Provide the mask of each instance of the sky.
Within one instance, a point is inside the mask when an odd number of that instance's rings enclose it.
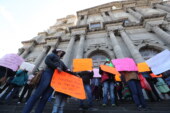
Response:
[[[0,0],[0,57],[4,56],[5,54],[12,53],[17,53],[18,49],[22,47],[21,41],[25,41],[31,39],[34,37],[36,37],[38,32],[42,32],[45,31],[51,26],[55,24],[57,19],[62,18],[68,16],[66,15],[75,14],[76,16],[76,11],[77,11],[92,7],[106,3],[115,1],[113,0]]]

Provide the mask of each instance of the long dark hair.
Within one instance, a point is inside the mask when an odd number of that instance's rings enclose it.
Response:
[[[62,51],[62,54],[58,57],[62,58],[65,54],[65,51],[60,50]],[[56,49],[54,49],[51,51],[55,54],[58,54],[59,50],[58,52]]]

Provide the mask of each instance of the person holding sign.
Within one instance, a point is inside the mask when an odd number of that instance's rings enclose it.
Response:
[[[65,65],[60,59],[64,56],[65,52],[60,49],[54,49],[51,54],[48,55],[45,60],[45,64],[47,65],[46,69],[44,70],[41,76],[40,82],[37,87],[34,93],[33,94],[28,100],[26,104],[23,109],[23,112],[21,113],[30,113],[33,108],[33,107],[40,97],[41,97],[41,98],[36,108],[35,109],[35,113],[42,113],[46,103],[48,100],[48,99],[51,95],[53,91],[53,89],[50,85],[51,80],[55,69],[57,69],[59,72],[64,71],[68,69]]]
[[[108,91],[110,94],[111,106],[114,107],[116,106],[115,101],[114,89],[115,85],[115,75],[114,75],[111,73],[101,70],[101,69],[100,67],[99,72],[102,76],[101,79],[101,81],[103,85],[103,102],[102,106],[105,107],[107,105],[108,101]],[[103,64],[109,66],[110,65],[110,61],[107,61]]]
[[[93,104],[92,91],[90,85],[90,79],[94,78],[93,77],[93,73],[94,75],[93,71],[84,71],[76,73],[82,78],[83,82],[83,83],[87,97],[88,101],[88,109],[91,110],[95,110],[95,108],[93,108]],[[84,108],[84,100],[80,100],[80,106],[79,110],[83,110]]]

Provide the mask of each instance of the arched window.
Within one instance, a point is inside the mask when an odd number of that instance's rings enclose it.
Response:
[[[107,60],[105,59],[110,59],[108,55],[103,52],[99,51],[95,52],[94,52],[88,57],[91,58],[92,58],[93,62],[93,64],[94,68],[98,68],[100,64],[105,64],[103,63]]]
[[[141,54],[144,59],[145,60],[146,60],[152,57],[161,52],[161,50],[156,49],[152,47],[144,47],[139,50]]]

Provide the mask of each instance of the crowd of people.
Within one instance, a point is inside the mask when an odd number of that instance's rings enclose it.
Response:
[[[121,81],[116,81],[114,74],[105,71],[99,68],[99,72],[101,76],[100,78],[94,77],[94,73],[93,70],[89,71],[73,72],[65,65],[61,59],[66,53],[60,49],[54,49],[51,54],[48,55],[45,60],[45,64],[48,66],[44,70],[36,71],[32,74],[29,74],[27,70],[21,69],[14,73],[15,76],[11,76],[7,77],[6,83],[1,85],[0,93],[3,93],[0,99],[0,104],[10,104],[12,101],[12,99],[17,99],[16,103],[19,104],[24,102],[26,104],[23,108],[22,113],[30,113],[37,102],[37,104],[35,109],[35,113],[42,113],[49,98],[54,93],[55,100],[53,106],[52,113],[62,113],[67,100],[70,96],[60,92],[56,92],[50,85],[51,80],[55,69],[56,69],[60,72],[63,71],[74,75],[78,77],[82,78],[85,91],[87,98],[88,105],[84,105],[84,100],[80,100],[79,110],[83,110],[87,107],[90,110],[98,110],[94,106],[94,100],[99,101],[97,100],[102,100],[102,107],[110,106],[115,107],[119,105],[118,102],[133,100],[136,106],[137,110],[141,111],[142,110],[149,110],[149,108],[144,97],[142,88],[140,74],[144,78],[149,85],[147,88],[144,88],[148,97],[151,102],[161,101],[166,97],[162,98],[160,95],[160,92],[164,97],[165,94],[170,95],[170,71],[165,72],[160,76],[153,75],[151,71],[149,72],[144,72],[140,73],[136,71],[120,71],[121,77]],[[104,65],[110,66],[111,61],[105,61]],[[1,78],[0,82],[2,83],[3,77],[1,73]]]

